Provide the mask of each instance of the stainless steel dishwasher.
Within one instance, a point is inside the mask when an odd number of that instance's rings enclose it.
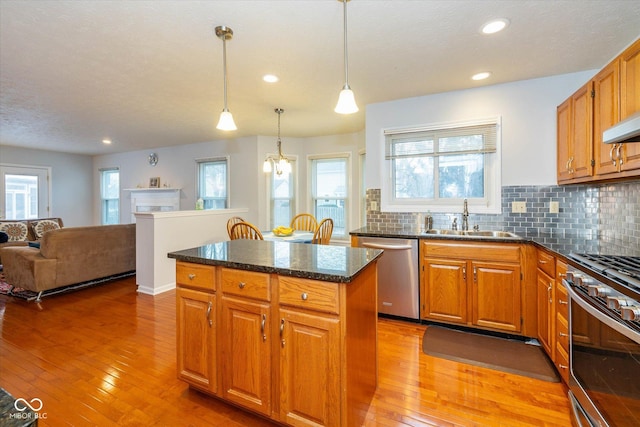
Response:
[[[419,296],[418,253],[418,239],[371,237],[357,236],[357,245],[361,247],[383,249],[384,253],[378,261],[378,312],[390,315],[419,320]]]

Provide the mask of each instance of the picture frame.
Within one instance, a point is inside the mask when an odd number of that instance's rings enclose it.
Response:
[[[149,188],[160,188],[160,178],[158,177],[151,177],[149,180]]]

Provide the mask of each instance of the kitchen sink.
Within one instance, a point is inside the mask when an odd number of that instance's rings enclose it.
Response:
[[[462,236],[469,237],[476,237],[512,239],[520,239],[520,237],[513,233],[504,231],[484,230],[467,230],[469,231],[461,230],[439,229],[433,229],[425,231],[425,234],[434,235]]]

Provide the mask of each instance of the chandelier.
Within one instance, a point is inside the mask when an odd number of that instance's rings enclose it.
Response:
[[[280,126],[280,117],[284,110],[280,108],[273,109],[278,115],[278,122],[277,145],[277,157],[272,156],[268,156],[265,160],[263,164],[263,172],[267,173],[271,173],[275,169],[276,174],[279,176],[283,174],[288,175],[292,169],[291,164],[289,160],[282,152],[281,145],[282,143],[280,133],[281,135]]]

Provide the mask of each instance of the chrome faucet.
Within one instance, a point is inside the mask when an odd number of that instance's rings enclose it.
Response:
[[[468,224],[468,218],[469,214],[468,209],[467,199],[464,199],[463,207],[462,222],[462,229],[463,231],[467,231],[469,227]]]

